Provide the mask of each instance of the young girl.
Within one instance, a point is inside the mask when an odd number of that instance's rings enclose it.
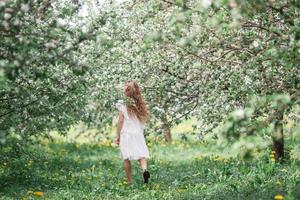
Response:
[[[117,103],[116,106],[119,110],[118,121],[117,137],[115,141],[120,147],[121,157],[124,161],[124,167],[129,185],[132,183],[131,160],[138,160],[143,171],[143,175],[144,183],[148,183],[148,179],[150,178],[150,174],[147,170],[147,160],[145,160],[149,158],[149,153],[146,144],[144,136],[144,123],[148,120],[149,116],[146,104],[140,92],[139,86],[136,81],[132,80],[125,83],[124,89],[124,93],[126,100],[126,106],[122,103]]]

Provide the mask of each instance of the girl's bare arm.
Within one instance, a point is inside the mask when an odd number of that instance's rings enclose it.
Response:
[[[122,129],[123,125],[124,117],[122,113],[120,111],[118,117],[117,133],[116,143],[119,144],[120,137],[120,133]]]

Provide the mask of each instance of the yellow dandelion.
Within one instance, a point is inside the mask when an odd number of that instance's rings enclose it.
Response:
[[[121,186],[124,184],[122,182],[117,182],[119,183],[116,185]]]
[[[222,156],[216,156],[216,157],[212,159],[215,161],[224,161],[226,158]]]
[[[280,186],[281,184],[281,182],[280,181],[276,181],[276,185]]]
[[[198,156],[197,155],[196,160],[202,160],[204,158],[202,156]]]
[[[271,151],[272,155],[273,154],[277,153],[275,151]]]
[[[33,195],[37,197],[39,197],[43,196],[44,193],[40,191],[35,191],[37,192],[33,192]]]
[[[275,200],[283,200],[285,198],[281,195],[279,194],[275,196],[274,199]]]
[[[269,159],[273,162],[277,161],[274,159],[276,158],[274,158]]]
[[[271,153],[270,158],[275,158],[275,156],[276,155],[272,154]]]
[[[200,176],[202,174],[199,172],[197,173],[192,175],[193,177]]]
[[[180,193],[184,191],[184,189],[179,188],[177,189],[176,189],[178,193]]]

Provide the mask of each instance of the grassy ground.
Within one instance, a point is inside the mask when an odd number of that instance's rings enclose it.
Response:
[[[93,129],[85,130],[85,126],[81,123],[76,126],[72,127],[68,132],[66,136],[63,136],[59,134],[60,133],[54,131],[49,134],[56,140],[54,141],[64,142],[71,143],[69,142],[84,143],[88,143],[96,141],[100,141],[106,138],[112,139],[115,137],[116,133],[116,123],[109,131],[108,135],[99,134],[97,130]],[[189,133],[193,132],[193,127],[191,127],[197,123],[197,121],[195,118],[191,118],[191,119],[183,121],[183,122],[176,126],[175,126],[171,129],[172,135],[174,139],[180,139],[183,134]],[[196,137],[190,134],[187,134],[188,138],[192,140]],[[158,136],[162,139],[163,137],[162,135]]]
[[[118,148],[112,147],[108,141],[96,144],[52,143],[37,145],[24,148],[18,153],[8,148],[3,150],[1,154],[0,173],[0,199],[120,199],[228,199],[272,199],[279,194],[286,199],[300,199],[300,161],[290,160],[281,165],[274,163],[268,159],[270,152],[264,152],[257,156],[257,160],[247,161],[242,161],[235,158],[230,158],[218,152],[205,143],[192,143],[176,142],[170,146],[162,143],[149,145],[152,157],[149,163],[149,169],[152,176],[149,185],[142,185],[141,174],[138,165],[134,162],[134,184],[129,186],[125,182],[122,162],[119,158]]]

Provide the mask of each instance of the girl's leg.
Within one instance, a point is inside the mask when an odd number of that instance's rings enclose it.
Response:
[[[144,183],[148,183],[148,179],[150,178],[150,174],[147,170],[147,160],[145,158],[141,158],[139,161],[141,167],[143,171],[143,173]]]
[[[141,167],[143,171],[143,172],[147,170],[147,160],[145,158],[141,158],[139,161]]]
[[[124,160],[124,167],[126,174],[128,182],[128,184],[131,184],[132,182],[132,175],[131,168],[131,164],[130,160],[126,159],[128,160]]]

